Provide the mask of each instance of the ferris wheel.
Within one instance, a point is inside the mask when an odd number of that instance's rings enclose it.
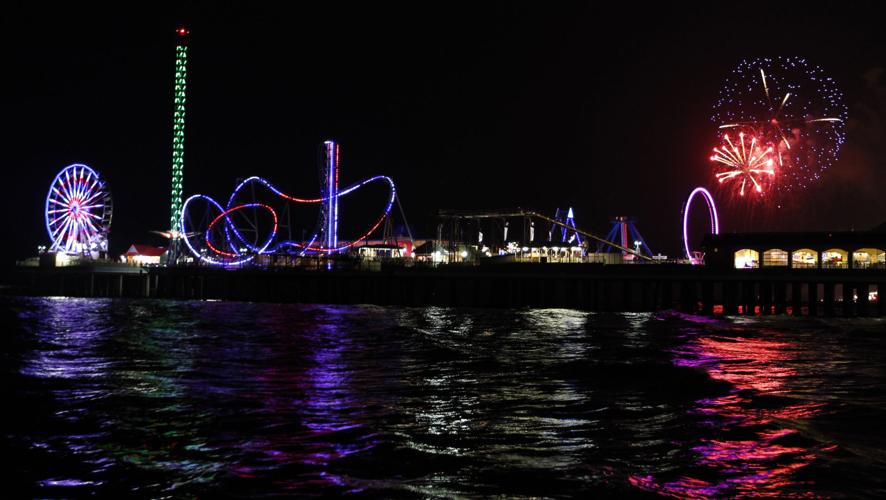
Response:
[[[45,204],[45,216],[46,226],[51,242],[50,251],[61,252],[72,255],[89,255],[95,258],[102,252],[107,252],[109,233],[113,208],[111,195],[107,185],[92,168],[82,164],[71,164],[58,173],[50,186]]]

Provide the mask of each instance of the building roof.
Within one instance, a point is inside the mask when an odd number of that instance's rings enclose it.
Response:
[[[872,247],[883,248],[886,244],[886,233],[874,231],[826,231],[822,232],[794,232],[726,233],[718,235],[707,235],[701,245],[706,248],[722,247],[749,248],[761,247],[774,248],[789,248],[794,249],[803,247],[840,248],[853,247],[851,248]]]
[[[362,245],[354,248],[361,249],[385,249],[398,250],[404,247],[391,244],[368,244],[366,245]]]
[[[417,255],[430,255],[434,252],[435,248],[435,242],[431,240],[426,241],[417,245],[413,252]]]
[[[163,255],[166,251],[166,247],[157,247],[149,245],[139,244],[132,244],[124,255],[129,256],[139,256],[158,257]]]

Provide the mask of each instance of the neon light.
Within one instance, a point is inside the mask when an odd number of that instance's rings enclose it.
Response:
[[[268,238],[261,248],[255,249],[256,253],[263,253],[273,240],[276,235],[278,227],[278,218],[276,212],[268,205],[257,203],[243,204],[229,209],[225,211],[218,216],[210,223],[205,232],[205,241],[208,247],[219,255],[235,258],[240,254],[226,252],[219,250],[212,245],[210,239],[210,233],[219,220],[223,218],[228,219],[228,215],[236,211],[248,208],[263,208],[269,211],[273,218],[274,224],[273,228]]]
[[[334,235],[333,247],[338,246],[338,229],[339,207],[338,191],[339,187],[339,146],[337,143],[335,146],[335,190],[334,197],[335,203],[334,220],[333,237]]]
[[[617,216],[609,220],[613,224],[605,239],[608,242],[621,246],[622,248],[629,249],[633,246],[631,242],[639,242],[638,248],[634,250],[618,250],[614,247],[600,243],[597,244],[597,252],[604,252],[608,253],[616,251],[621,251],[623,256],[634,255],[634,254],[652,256],[652,252],[635,226],[635,218],[624,216]]]
[[[553,241],[554,231],[560,231],[560,241],[563,243],[572,243],[575,239],[580,247],[582,244],[582,240],[580,235],[576,230],[576,225],[574,219],[574,213],[571,207],[564,211],[558,208],[556,210],[554,216],[554,220],[564,225],[563,226],[551,227],[549,234],[549,241]],[[571,237],[569,234],[570,233],[569,228],[573,229]],[[506,235],[507,231],[505,231],[505,241],[506,239]]]
[[[306,251],[331,254],[349,249],[365,240],[381,225],[390,212],[396,197],[396,190],[392,179],[386,176],[375,176],[352,185],[343,190],[336,192],[334,196],[329,195],[319,198],[298,198],[284,193],[268,181],[256,176],[245,179],[236,186],[228,201],[227,208],[223,208],[218,202],[206,195],[193,195],[184,202],[180,224],[186,245],[194,256],[204,262],[215,265],[235,266],[249,262],[257,255],[276,252],[285,247],[295,247]],[[330,199],[335,202],[333,206],[337,206],[338,199],[370,183],[384,180],[389,185],[390,195],[383,213],[366,232],[359,237],[341,246],[336,239],[333,247],[326,243],[319,246],[314,245],[317,237],[316,233],[307,244],[286,240],[274,244],[277,230],[277,214],[271,207],[258,203],[234,205],[234,201],[241,190],[248,185],[254,183],[260,184],[282,198],[304,204],[320,203],[328,207]],[[201,199],[207,201],[220,213],[203,233],[205,243],[211,230],[221,219],[225,219],[226,244],[235,251],[229,252],[216,248],[211,243],[207,245],[216,257],[204,255],[193,246],[188,235],[191,234],[185,220],[191,202]],[[238,229],[230,217],[231,212],[250,207],[266,208],[271,212],[274,219],[274,230],[262,246],[251,245]],[[252,253],[244,256],[237,249],[237,245],[233,245],[231,235]],[[234,259],[229,261],[216,256]]]
[[[324,185],[325,197],[327,201],[324,224],[325,228],[326,248],[334,248],[337,246],[338,208],[338,155],[339,151],[338,146],[334,141],[328,140],[324,142],[325,150],[325,158],[326,176]]]
[[[188,229],[185,223],[185,216],[188,206],[194,201],[200,199],[205,200],[216,208],[219,212],[224,213],[225,211],[217,202],[210,197],[198,194],[190,197],[184,201],[182,209],[183,218],[180,222],[180,226],[185,237],[182,238],[186,245],[194,256],[204,262],[215,265],[234,266],[249,262],[254,259],[255,255],[250,255],[244,258],[232,261],[218,260],[208,256],[203,255],[193,247],[187,235]]]
[[[105,183],[100,181],[98,174],[91,168],[83,164],[72,164],[61,170],[56,176],[50,186],[45,203],[45,221],[47,232],[51,240],[50,251],[78,254],[107,251],[107,236],[110,228],[111,212],[112,208],[110,194]],[[94,203],[99,198],[102,203]]]
[[[689,245],[688,238],[688,218],[692,201],[696,195],[701,194],[707,205],[709,212],[712,234],[719,234],[719,223],[718,216],[714,200],[709,191],[702,187],[696,187],[690,194],[683,208],[683,238],[685,254],[693,265],[702,263],[693,258]]]
[[[183,209],[182,197],[183,193],[183,169],[185,128],[187,61],[187,51],[188,47],[184,39],[176,48],[174,92],[173,143],[172,164],[170,228],[174,231],[178,231]],[[189,31],[184,27],[177,29],[178,36],[185,38]]]

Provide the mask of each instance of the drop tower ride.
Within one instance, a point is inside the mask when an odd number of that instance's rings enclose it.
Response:
[[[178,27],[176,31],[176,49],[174,89],[174,102],[171,183],[170,241],[169,256],[169,261],[172,265],[178,260],[179,251],[182,210],[185,127],[187,68],[187,59],[189,31],[186,27]]]

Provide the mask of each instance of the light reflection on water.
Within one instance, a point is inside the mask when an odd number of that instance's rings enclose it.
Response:
[[[677,315],[599,314],[557,309],[512,311],[108,300],[14,298],[4,300],[6,399],[19,409],[4,438],[4,446],[20,459],[13,469],[26,496],[124,495],[165,496],[360,494],[372,496],[426,496],[531,495],[545,496],[628,495],[642,491],[673,496],[807,496],[883,492],[884,367],[880,322],[715,321]]]
[[[836,447],[830,443],[817,443],[811,447],[801,438],[802,446],[791,444],[798,424],[817,415],[825,407],[822,403],[800,402],[790,398],[792,381],[798,377],[797,358],[801,349],[787,337],[775,334],[781,341],[758,337],[761,332],[728,331],[724,333],[706,331],[674,349],[676,366],[702,367],[713,379],[727,381],[733,388],[727,395],[699,400],[691,412],[704,417],[701,423],[717,431],[720,438],[702,437],[691,449],[698,455],[697,464],[707,472],[714,471],[716,480],[706,480],[690,476],[683,476],[660,485],[650,476],[632,478],[633,483],[643,488],[680,496],[700,497],[730,495],[746,495],[783,497],[789,492],[806,495],[815,491],[803,491],[803,485],[796,482],[795,472],[813,462],[819,453],[833,451]],[[781,400],[760,401],[764,397],[770,397],[787,396]]]

